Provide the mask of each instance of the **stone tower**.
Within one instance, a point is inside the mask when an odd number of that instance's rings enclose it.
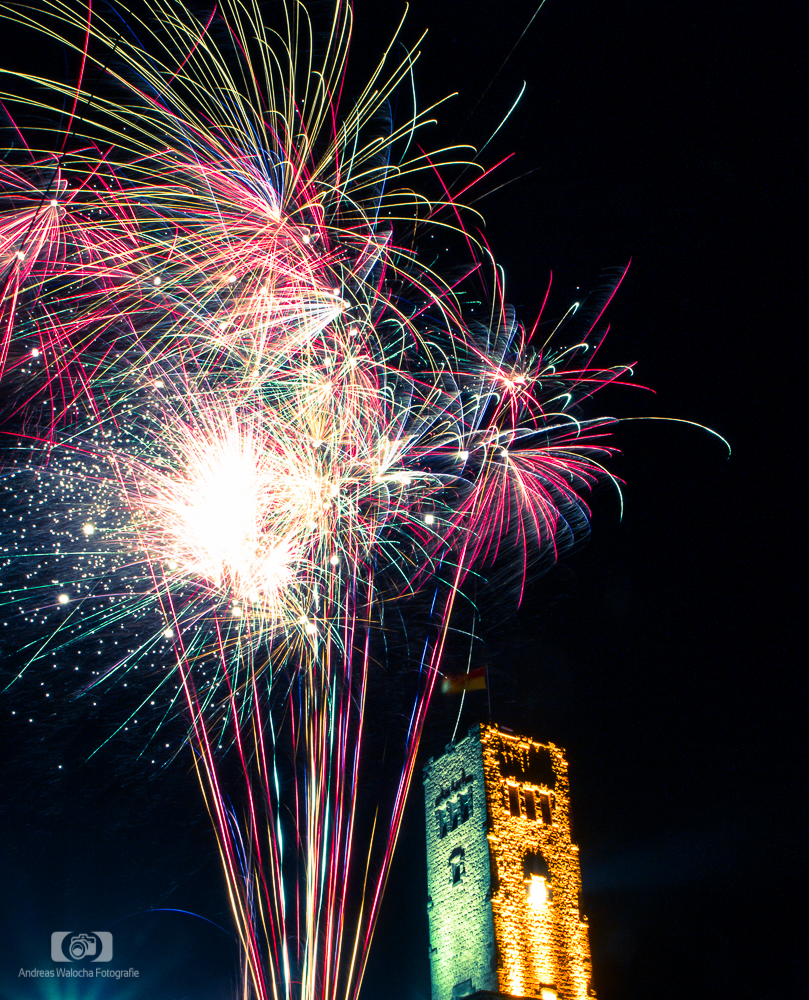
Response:
[[[590,986],[591,968],[587,926],[579,911],[580,873],[578,849],[570,840],[567,764],[563,752],[552,744],[544,745],[491,726],[474,726],[465,738],[447,747],[444,755],[427,763],[424,773],[427,826],[428,895],[432,1000],[453,1000],[480,992],[545,1000],[586,1000],[594,995]]]

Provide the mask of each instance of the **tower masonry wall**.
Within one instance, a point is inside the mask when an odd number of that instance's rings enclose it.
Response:
[[[497,944],[497,991],[511,996],[540,998],[544,1000],[587,1000],[591,995],[591,967],[587,924],[578,912],[581,887],[578,848],[570,838],[568,769],[563,751],[552,744],[544,744],[488,726],[481,726],[480,733],[486,792],[492,862],[492,912]]]
[[[428,904],[432,1000],[454,1000],[480,990],[497,990],[496,951],[491,904],[491,885],[484,770],[479,730],[476,726],[467,737],[450,746],[442,757],[427,764],[424,770],[424,783],[427,824]]]
[[[562,749],[483,724],[424,767],[424,781],[427,827],[428,895],[432,1000],[456,1000],[474,993],[545,1000],[588,1000],[593,997],[587,923],[579,914],[580,874],[578,847],[571,842],[567,763]]]

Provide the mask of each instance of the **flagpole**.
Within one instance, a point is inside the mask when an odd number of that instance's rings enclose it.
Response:
[[[484,664],[487,694],[489,717],[489,724],[492,724],[491,695],[489,677],[488,660]]]

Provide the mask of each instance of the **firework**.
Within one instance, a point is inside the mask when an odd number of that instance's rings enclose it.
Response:
[[[412,52],[393,70],[380,69],[353,109],[339,110],[351,11],[339,5],[322,66],[308,64],[302,8],[291,8],[281,44],[246,7],[231,2],[200,23],[179,7],[161,4],[159,30],[146,20],[130,31],[93,18],[83,56],[102,75],[94,90],[48,82],[51,94],[72,97],[74,112],[66,141],[3,173],[4,351],[25,387],[26,418],[3,482],[20,519],[3,530],[8,592],[31,628],[30,664],[79,639],[118,647],[87,685],[137,682],[147,700],[167,700],[186,711],[198,773],[217,836],[251,992],[257,997],[333,998],[357,994],[456,599],[468,575],[504,558],[524,580],[531,551],[553,557],[587,526],[584,494],[602,473],[607,419],[581,420],[575,405],[626,370],[592,368],[585,341],[531,350],[511,310],[496,297],[485,322],[468,320],[468,294],[420,266],[415,243],[396,239],[396,225],[409,234],[420,217],[439,221],[443,203],[428,204],[406,184],[408,176],[441,158],[407,152],[422,116],[377,135],[378,111],[414,62]],[[381,855],[350,914],[354,821],[373,639],[389,606],[429,587],[435,596],[432,632],[424,655],[393,813],[373,842]],[[223,784],[221,758],[226,749],[240,761],[242,813]],[[292,747],[292,791],[282,792],[277,747]],[[54,4],[49,16],[68,31],[85,25],[68,7]],[[29,415],[41,396],[50,419]],[[34,18],[15,8],[14,19],[30,25]]]

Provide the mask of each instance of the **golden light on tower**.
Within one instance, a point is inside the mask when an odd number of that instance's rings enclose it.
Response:
[[[579,911],[580,875],[578,849],[570,840],[567,764],[562,749],[487,726],[474,727],[465,739],[449,746],[445,754],[425,767],[432,1000],[452,1000],[482,992],[544,1000],[586,1000],[594,995],[590,985],[591,966],[587,926]]]

